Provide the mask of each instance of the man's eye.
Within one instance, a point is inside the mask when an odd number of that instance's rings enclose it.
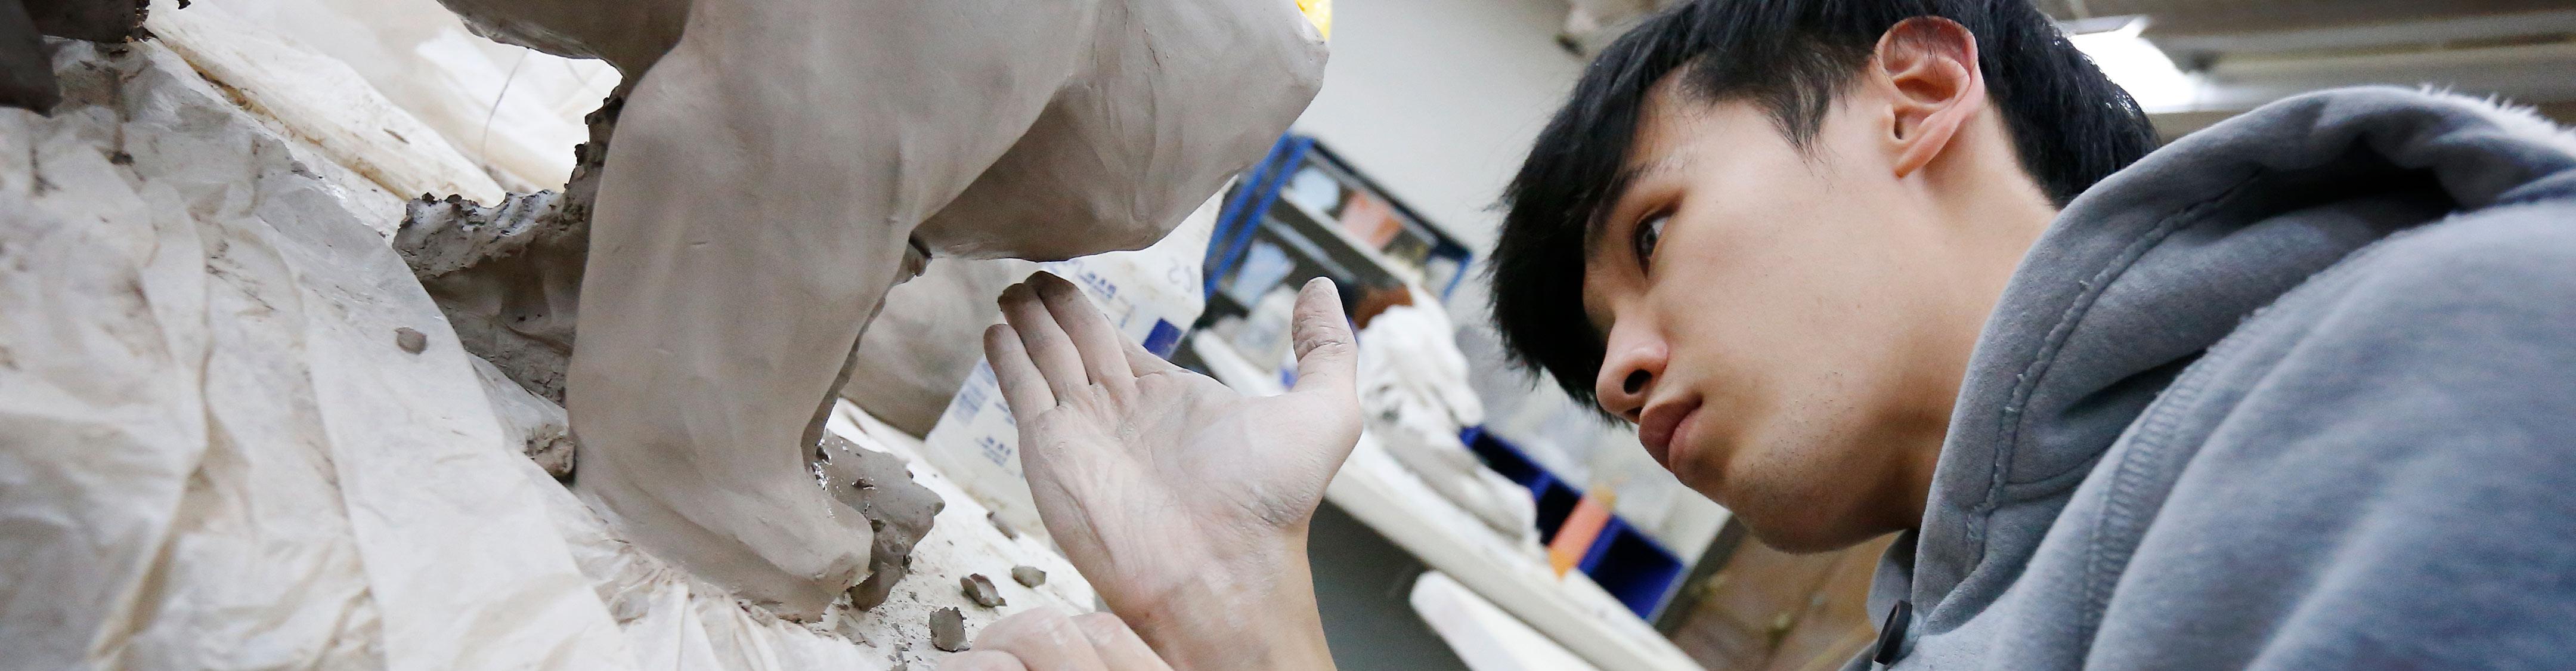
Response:
[[[1641,268],[1651,267],[1651,262],[1668,217],[1664,215],[1656,215],[1642,222],[1635,230],[1633,244],[1636,258]]]

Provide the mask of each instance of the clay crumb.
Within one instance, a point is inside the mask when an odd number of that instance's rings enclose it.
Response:
[[[968,599],[981,606],[988,608],[993,608],[1005,605],[1006,601],[999,593],[994,583],[987,577],[981,574],[970,574],[960,580],[961,590]]]
[[[117,151],[110,154],[108,161],[112,164],[122,166],[129,166],[133,164],[135,159],[132,154],[124,151]]]
[[[1002,533],[1007,538],[1017,538],[1017,532],[1009,525],[999,519],[997,513],[992,512],[988,512],[986,516],[989,523]]]
[[[1012,568],[1010,574],[1015,581],[1027,587],[1034,588],[1044,584],[1046,577],[1045,571],[1032,566],[1020,565]]]
[[[955,607],[945,607],[932,612],[929,622],[932,645],[938,649],[950,652],[966,650],[966,641],[963,614]]]
[[[395,340],[398,347],[408,353],[419,354],[426,350],[427,344],[427,338],[424,333],[408,327],[403,327],[395,329]]]

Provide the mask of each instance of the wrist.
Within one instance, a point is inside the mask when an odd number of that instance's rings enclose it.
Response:
[[[1216,560],[1146,602],[1116,609],[1135,631],[1176,669],[1332,669],[1313,592],[1312,580],[1301,533],[1293,541]]]

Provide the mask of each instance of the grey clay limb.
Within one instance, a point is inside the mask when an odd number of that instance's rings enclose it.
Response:
[[[935,3],[776,2],[775,0],[441,0],[485,35],[566,56],[602,57],[630,76],[589,148],[584,165],[605,155],[599,170],[578,174],[567,203],[585,201],[583,176],[599,178],[588,213],[586,256],[535,245],[494,270],[473,269],[444,277],[434,291],[479,301],[441,300],[453,318],[461,310],[504,326],[485,331],[459,327],[476,352],[512,350],[530,355],[500,363],[531,390],[552,392],[544,355],[572,350],[564,380],[564,403],[583,451],[575,485],[633,543],[794,619],[815,615],[871,566],[871,532],[864,517],[816,485],[811,439],[868,319],[902,276],[907,241],[918,239],[942,253],[1055,258],[1147,245],[1165,233],[1236,170],[1254,162],[1320,86],[1324,47],[1290,3],[1278,0],[954,0]],[[579,259],[577,277],[560,277],[567,259]]]
[[[1286,0],[1110,0],[1101,4],[1096,37],[1076,78],[1057,92],[1033,127],[961,195],[922,225],[917,237],[945,253],[1051,260],[1151,245],[1241,169],[1255,163],[1319,90],[1327,51],[1314,29]]]
[[[911,227],[958,193],[1022,133],[1078,60],[1095,6],[1088,2],[794,3],[700,0],[683,40],[641,77],[620,119],[595,206],[567,399],[574,432],[585,450],[576,489],[603,506],[628,539],[789,617],[811,616],[864,575],[871,536],[863,517],[817,488],[803,436],[886,289],[895,283]]]

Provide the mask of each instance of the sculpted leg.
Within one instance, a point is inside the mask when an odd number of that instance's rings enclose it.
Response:
[[[1003,154],[1071,75],[1091,32],[1093,2],[1079,0],[850,3],[699,0],[681,41],[643,74],[625,108],[604,170],[580,295],[579,340],[571,361],[567,406],[583,451],[575,489],[604,508],[628,539],[789,617],[813,615],[863,576],[871,539],[865,519],[817,486],[813,446],[802,439],[869,316],[898,276],[912,230]]]
[[[1027,133],[960,196],[925,222],[916,237],[945,253],[1050,260],[1146,246],[1158,240],[1236,172],[1257,161],[1319,90],[1327,50],[1313,27],[1286,0],[1110,0],[1104,3],[1075,82],[1062,88]]]

